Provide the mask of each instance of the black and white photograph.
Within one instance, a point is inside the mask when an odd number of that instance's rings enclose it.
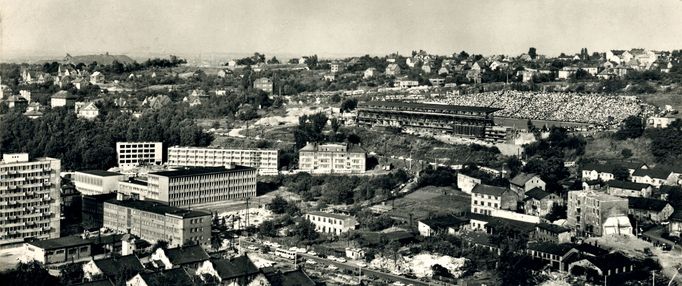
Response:
[[[682,25],[682,0],[31,0],[0,0],[0,286],[497,286],[682,286]]]

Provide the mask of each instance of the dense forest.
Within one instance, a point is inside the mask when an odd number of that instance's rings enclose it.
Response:
[[[131,114],[116,112],[109,112],[92,121],[78,119],[73,111],[62,108],[57,108],[46,111],[43,117],[32,120],[16,112],[5,114],[0,120],[0,153],[21,152],[28,152],[32,158],[45,156],[57,158],[61,158],[62,170],[106,169],[117,166],[115,144],[119,141],[162,141],[165,145],[208,146],[213,139],[211,135],[203,132],[187,114],[189,108],[179,104],[167,106],[159,110],[148,110],[137,119]]]

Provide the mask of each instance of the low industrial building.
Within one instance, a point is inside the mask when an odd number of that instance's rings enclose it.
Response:
[[[305,214],[305,218],[309,221],[315,225],[315,230],[318,232],[331,234],[335,235],[339,235],[348,231],[356,229],[358,222],[354,217],[346,215],[333,213],[319,212],[310,212]]]
[[[96,195],[114,192],[118,187],[118,182],[125,179],[125,175],[119,173],[100,170],[89,170],[85,171],[76,171],[72,176],[72,180],[77,190],[84,195]]]

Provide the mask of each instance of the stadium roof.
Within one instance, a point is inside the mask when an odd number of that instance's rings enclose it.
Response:
[[[474,106],[449,105],[439,104],[416,103],[410,102],[384,101],[372,101],[360,105],[360,107],[372,106],[395,107],[415,108],[420,109],[450,110],[455,111],[464,111],[481,112],[490,113],[503,109],[499,108]]]

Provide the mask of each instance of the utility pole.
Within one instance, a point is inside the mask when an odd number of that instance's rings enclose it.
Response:
[[[245,222],[245,226],[243,227],[247,228],[249,225],[249,204],[250,198],[247,197],[246,200],[246,207]]]

